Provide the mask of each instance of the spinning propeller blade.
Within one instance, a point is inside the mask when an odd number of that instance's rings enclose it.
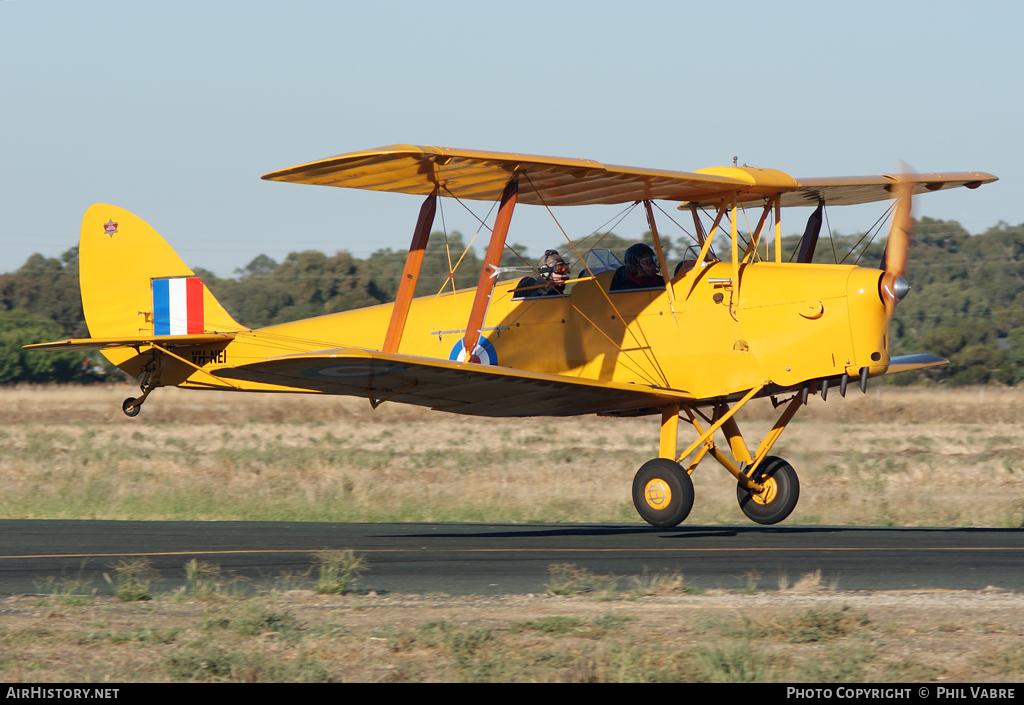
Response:
[[[909,291],[910,285],[903,277],[906,271],[909,251],[912,241],[911,237],[913,225],[912,214],[912,195],[914,188],[913,180],[907,178],[908,174],[900,173],[900,182],[892,189],[897,199],[897,205],[883,257],[883,275],[880,281],[880,289],[890,318],[895,306]]]

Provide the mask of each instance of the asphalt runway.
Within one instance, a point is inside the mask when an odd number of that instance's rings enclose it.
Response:
[[[359,587],[381,593],[516,594],[544,592],[551,565],[570,563],[598,574],[628,576],[666,571],[682,573],[687,581],[699,587],[737,589],[747,585],[749,574],[759,575],[760,589],[776,589],[783,574],[791,584],[803,574],[821,569],[824,581],[848,590],[885,589],[980,589],[990,586],[1017,591],[1024,590],[1024,529],[937,529],[836,527],[684,526],[666,530],[637,525],[342,524],[271,522],[148,522],[65,520],[0,520],[0,594],[39,594],[49,580],[86,579],[102,594],[114,591],[101,575],[122,557],[148,556],[161,575],[156,591],[170,590],[185,584],[184,564],[193,558],[220,565],[225,572],[244,579],[239,586],[267,586],[284,573],[297,574],[311,567],[311,553],[322,549],[352,549],[368,558],[369,568]]]

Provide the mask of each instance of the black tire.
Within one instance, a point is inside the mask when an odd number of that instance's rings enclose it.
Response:
[[[644,520],[655,527],[664,528],[674,527],[683,521],[691,511],[694,500],[694,487],[690,477],[682,466],[671,460],[663,458],[656,458],[645,463],[637,472],[633,481],[633,499],[635,508]],[[659,507],[658,494],[666,501]],[[662,484],[659,490],[657,485],[659,480]]]
[[[758,500],[739,482],[737,486],[737,497],[741,509],[748,518],[757,523],[765,525],[776,524],[786,519],[797,505],[800,490],[798,477],[794,469],[787,461],[775,456],[766,456],[756,472],[758,482],[764,484],[772,483],[774,486],[765,490],[770,494],[768,503]]]
[[[141,404],[137,405],[132,408],[128,407],[135,402],[137,398],[126,398],[122,405],[122,410],[128,417],[135,417],[141,412]]]

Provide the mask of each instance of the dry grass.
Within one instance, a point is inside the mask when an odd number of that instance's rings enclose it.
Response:
[[[634,470],[656,454],[658,431],[656,418],[474,419],[386,403],[374,412],[365,401],[333,397],[240,394],[162,389],[155,393],[136,420],[123,417],[119,402],[133,391],[126,387],[0,389],[0,516],[11,518],[227,519],[346,521],[638,522],[628,493]],[[1024,390],[958,390],[885,390],[822,401],[814,396],[772,452],[787,458],[801,475],[801,502],[788,523],[868,525],[1021,527],[1024,515]],[[697,498],[688,524],[747,523],[736,505],[734,480],[711,460],[694,473]],[[763,400],[740,413],[750,446],[769,429],[776,412]]]
[[[670,589],[649,597],[625,592],[612,599],[596,595],[472,597],[389,595],[319,595],[308,589],[233,598],[216,592],[158,595],[146,603],[91,597],[71,604],[59,598],[13,597],[3,601],[0,628],[0,680],[14,682],[307,681],[391,681],[750,682],[1019,681],[1024,675],[1019,636],[1024,630],[1024,596],[1004,592],[904,591],[869,593],[828,592],[811,594],[710,592],[697,596]]]

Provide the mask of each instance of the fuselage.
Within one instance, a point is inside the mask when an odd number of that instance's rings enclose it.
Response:
[[[848,266],[757,262],[739,266],[739,285],[734,289],[732,263],[715,263],[678,275],[672,282],[672,298],[665,288],[610,291],[611,271],[570,284],[565,296],[546,298],[515,298],[515,282],[498,283],[492,293],[483,333],[491,349],[489,363],[525,370],[682,390],[699,398],[716,398],[744,391],[765,382],[789,389],[810,380],[857,374],[866,366],[872,375],[884,373],[888,363],[886,311],[878,292],[879,270]],[[387,304],[242,332],[230,344],[193,351],[203,370],[225,365],[238,366],[276,356],[336,348],[381,349],[393,306]],[[401,354],[440,359],[458,359],[475,289],[413,299],[399,349]],[[211,375],[181,367],[178,382],[169,368],[166,382],[210,388]],[[245,382],[246,388],[285,389]]]

